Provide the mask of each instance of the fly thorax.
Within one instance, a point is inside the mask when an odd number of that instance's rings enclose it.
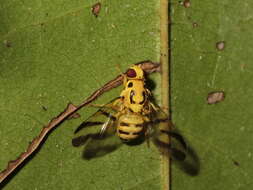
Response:
[[[124,91],[124,105],[131,110],[136,113],[140,113],[142,110],[143,106],[145,103],[147,99],[147,93],[145,88],[144,87],[144,81],[140,80],[129,80],[127,84],[126,88]]]

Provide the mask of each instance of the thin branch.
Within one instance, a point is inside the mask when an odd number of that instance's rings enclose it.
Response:
[[[73,104],[69,103],[63,112],[61,113],[56,117],[51,120],[47,126],[45,126],[37,137],[35,137],[25,152],[21,153],[17,159],[12,161],[9,161],[6,169],[0,172],[0,183],[2,183],[10,174],[14,172],[17,167],[21,165],[24,161],[34,153],[34,151],[38,149],[38,148],[41,144],[44,138],[48,135],[50,131],[58,126],[83,107],[87,105],[96,99],[104,93],[122,84],[123,79],[123,75],[118,75],[116,78],[110,81],[103,86],[97,90],[90,96],[85,100],[78,106],[74,106]],[[158,63],[154,63],[150,61],[144,61],[136,64],[140,64],[142,69],[148,74],[153,72],[160,71],[160,64]]]

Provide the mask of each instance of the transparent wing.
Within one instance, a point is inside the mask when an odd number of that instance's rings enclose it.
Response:
[[[155,107],[151,115],[151,122],[149,126],[150,130],[151,131],[150,135],[152,138],[153,143],[158,147],[162,154],[165,149],[169,152],[170,157],[175,161],[177,161],[176,163],[183,171],[189,175],[190,175],[194,176],[198,174],[200,169],[200,162],[198,157],[196,153],[193,148],[189,145],[189,143],[186,144],[185,140],[183,137],[175,127],[168,116],[167,115],[160,107],[156,106]],[[164,129],[163,124],[165,124],[170,127],[165,127]],[[166,141],[169,136],[170,138],[170,142]]]
[[[114,104],[118,99],[110,102],[102,107],[95,113],[82,123],[78,127],[75,131],[75,136],[72,140],[72,145],[76,147],[84,146],[83,157],[85,159],[90,159],[103,156],[117,149],[122,143],[119,138],[115,135],[116,129],[116,118],[114,116],[117,111]]]
[[[158,106],[152,104],[151,107],[152,107],[152,111],[150,116],[151,120],[148,126],[148,133],[152,139],[153,143],[162,151],[160,152],[164,152],[164,150],[168,151],[172,159],[181,161],[185,160],[187,151],[187,145],[184,139],[180,133],[175,128],[167,114]],[[170,137],[170,140],[168,144],[168,141],[168,137]]]

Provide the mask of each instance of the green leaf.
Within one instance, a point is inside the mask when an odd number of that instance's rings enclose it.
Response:
[[[252,95],[253,93],[253,87],[251,83],[253,76],[253,70],[252,61],[253,57],[252,50],[253,45],[252,36],[253,23],[252,2],[248,0],[244,1],[226,0],[203,1],[191,0],[189,8],[186,8],[175,0],[172,6],[172,64],[173,68],[172,77],[172,104],[173,120],[177,126],[188,140],[190,146],[196,153],[200,161],[200,166],[198,175],[194,176],[189,176],[183,172],[176,166],[172,168],[173,178],[173,189],[215,190],[222,189],[236,190],[241,189],[253,189],[252,183],[253,169],[252,161],[253,103]],[[218,91],[224,91],[226,96],[224,100],[216,104],[208,105],[206,100],[209,92]],[[225,41],[225,46],[224,50],[217,50],[215,43]]]
[[[145,60],[159,61],[159,21],[159,2],[153,1],[146,2],[132,1],[101,1],[101,11],[96,18],[91,12],[91,8],[97,1],[50,1],[46,2],[36,1],[17,2],[3,0],[0,5],[0,111],[0,142],[1,146],[0,169],[4,169],[8,161],[14,159],[25,150],[28,144],[50,120],[61,112],[69,102],[78,104],[95,90],[118,74],[117,65],[121,67],[122,71],[134,63]],[[184,7],[181,2],[172,1],[171,49],[172,55],[172,96],[171,100],[173,121],[186,138],[190,147],[196,154],[199,160],[199,170],[193,177],[180,169],[180,163],[172,166],[172,189],[252,189],[252,127],[253,101],[251,97],[253,90],[251,83],[252,75],[251,53],[253,45],[251,40],[253,3],[248,0],[244,1],[200,1],[192,0],[188,8]],[[81,159],[82,149],[72,148],[71,141],[74,131],[81,122],[96,110],[90,108],[85,108],[80,112],[81,118],[69,121],[60,126],[50,134],[41,148],[17,173],[4,188],[7,189],[160,189],[160,163],[157,150],[152,146],[149,150],[145,144],[134,147],[123,146],[116,151],[103,157],[88,161]],[[208,94],[213,91],[225,91],[225,101],[208,106],[206,99]],[[119,88],[106,93],[97,103],[105,103],[118,95],[121,89]],[[217,42],[225,41],[225,49],[220,51],[215,47]],[[160,99],[158,84],[154,98]],[[155,83],[160,84],[159,78],[155,77]]]
[[[117,67],[118,64],[123,71],[134,63],[146,60],[159,61],[159,2],[155,1],[144,2],[134,1],[101,1],[101,10],[97,18],[92,14],[91,8],[97,1],[69,1],[55,0],[53,1],[2,1],[0,7],[1,18],[0,23],[0,106],[1,113],[0,118],[1,127],[0,134],[1,153],[0,162],[0,170],[4,169],[9,160],[14,160],[21,152],[25,151],[29,143],[51,119],[63,111],[67,104],[71,102],[77,105],[94,91],[119,74]],[[71,142],[74,130],[83,120],[92,114],[95,110],[90,108],[84,108],[80,113],[82,117],[65,123],[61,125],[49,135],[41,148],[16,174],[5,186],[5,189],[135,189],[143,188],[148,189],[159,189],[159,165],[160,167],[158,152],[154,147],[148,148],[146,144],[135,147],[122,146],[119,150],[100,158],[89,161],[81,159],[82,150],[72,147]],[[105,103],[119,95],[120,88],[107,93],[99,99],[97,103]],[[154,79],[159,83],[159,78]]]

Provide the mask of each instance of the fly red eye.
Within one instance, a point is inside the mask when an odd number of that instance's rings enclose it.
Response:
[[[127,77],[133,78],[136,77],[136,73],[134,69],[128,69],[128,71],[126,73]]]

